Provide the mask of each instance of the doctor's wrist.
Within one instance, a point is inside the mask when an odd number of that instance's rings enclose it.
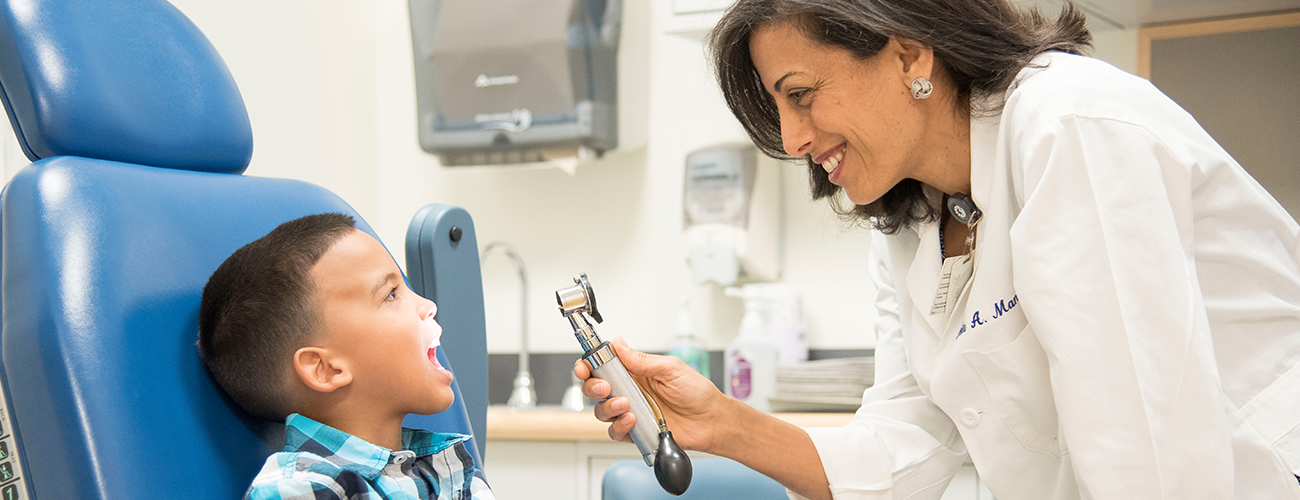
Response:
[[[774,418],[732,397],[722,395],[718,407],[707,420],[710,430],[709,450],[700,450],[714,455],[735,458],[746,455],[749,451],[747,447],[753,445],[752,430],[765,419]]]

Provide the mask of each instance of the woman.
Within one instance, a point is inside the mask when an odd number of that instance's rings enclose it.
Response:
[[[626,367],[659,402],[680,445],[736,459],[808,498],[938,498],[967,455],[999,500],[1061,498],[1300,498],[1300,327],[1300,226],[1189,117],[1147,82],[1079,54],[1090,44],[1082,15],[1068,5],[1054,23],[998,0],[739,0],[716,27],[710,40],[720,84],[732,110],[758,146],[772,156],[807,158],[817,199],[843,192],[880,233],[873,241],[873,276],[880,291],[876,380],[851,425],[829,429],[798,429],[726,397],[675,359],[643,354],[617,343]],[[623,397],[597,404],[596,418],[610,422],[610,437],[625,441],[634,420]],[[583,386],[588,397],[607,397],[608,383],[591,377]]]

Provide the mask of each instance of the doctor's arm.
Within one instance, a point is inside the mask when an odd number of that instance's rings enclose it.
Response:
[[[1021,152],[1018,188],[1023,207],[1011,230],[1014,284],[1029,322],[1047,354],[1054,397],[1060,420],[1060,438],[1068,449],[1083,498],[1230,498],[1233,493],[1233,457],[1214,354],[1191,250],[1191,173],[1148,129],[1119,121],[1068,116],[1011,126],[1026,131],[1012,149]]]
[[[643,354],[627,347],[620,338],[614,342],[629,372],[658,402],[678,443],[687,448],[731,458],[778,481],[796,494],[811,499],[899,498],[938,499],[967,454],[951,420],[923,395],[907,368],[884,236],[874,234],[871,271],[877,288],[877,383],[864,394],[864,405],[846,427],[801,429],[721,394],[712,383],[675,358]],[[625,397],[599,402],[595,410],[598,420],[610,422],[610,438],[626,442],[635,417],[628,413]],[[608,383],[589,376],[585,363],[578,362],[574,373],[585,380],[584,394],[600,399],[609,395]]]
[[[621,337],[612,342],[621,361],[639,385],[655,399],[677,443],[684,448],[734,459],[811,499],[822,500],[831,498],[820,459],[808,434],[803,429],[756,410],[744,403],[724,395],[707,379],[676,358],[643,353],[630,348]],[[611,439],[627,442],[636,417],[628,411],[628,400],[622,396],[598,402],[594,414],[601,421],[610,422],[609,433]],[[610,385],[602,379],[592,378],[585,362],[579,361],[575,366],[575,375],[584,380],[583,391],[587,397],[599,399],[609,397]]]

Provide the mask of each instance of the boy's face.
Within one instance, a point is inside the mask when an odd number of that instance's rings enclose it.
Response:
[[[356,229],[331,246],[313,267],[312,276],[317,288],[318,305],[325,329],[317,345],[340,354],[352,371],[351,390],[360,397],[371,400],[375,408],[402,413],[432,414],[446,410],[453,403],[454,394],[451,389],[452,373],[438,364],[434,355],[434,347],[438,345],[441,329],[433,319],[437,305],[406,288],[398,267],[380,243],[366,233]]]

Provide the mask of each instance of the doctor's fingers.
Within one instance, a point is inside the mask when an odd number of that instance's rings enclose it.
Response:
[[[580,359],[575,362],[574,371],[574,375],[581,380],[587,380],[592,374],[589,365],[583,360]]]
[[[629,412],[623,415],[610,425],[607,432],[610,438],[615,441],[631,442],[630,433],[635,424],[635,415]]]
[[[644,379],[670,380],[677,377],[686,372],[695,372],[685,362],[675,356],[669,356],[648,354],[631,348],[622,337],[616,337],[612,343],[621,362],[627,370],[642,387],[648,387]]]
[[[594,415],[599,421],[606,422],[613,422],[621,416],[629,412],[630,403],[627,397],[614,397],[606,400],[597,402],[594,407]]]
[[[582,391],[585,397],[595,399],[603,399],[611,396],[611,387],[609,383],[601,378],[592,377],[586,379],[582,385]]]

